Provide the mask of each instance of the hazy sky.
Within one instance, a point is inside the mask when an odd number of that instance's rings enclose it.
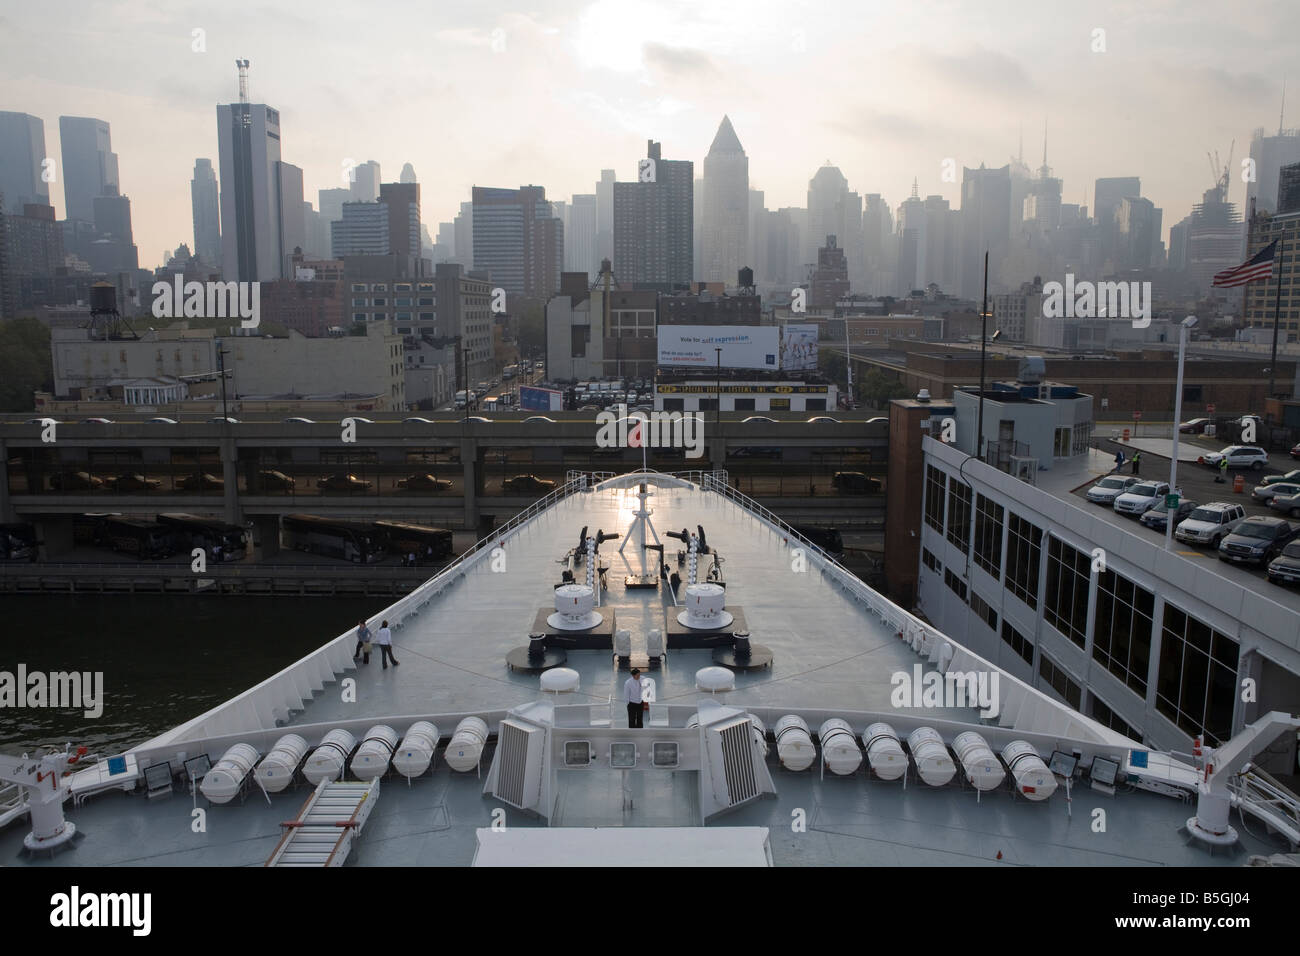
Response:
[[[1240,164],[1255,126],[1277,131],[1283,73],[1291,65],[1292,117],[1300,117],[1300,70],[1295,69],[1300,6],[1295,0],[1259,0],[1244,8],[1206,0],[1119,2],[870,2],[847,0],[612,0],[539,2],[525,9],[495,0],[397,0],[242,3],[51,0],[5,6],[0,14],[0,109],[31,113],[44,119],[47,153],[59,158],[58,116],[91,116],[109,121],[143,267],[158,265],[162,251],[193,240],[189,184],[195,157],[217,158],[215,105],[237,100],[236,57],[251,59],[250,98],[281,110],[283,159],[303,167],[306,196],[315,205],[317,189],[342,185],[344,160],[377,160],[388,182],[410,161],[422,185],[422,216],[433,232],[470,198],[470,186],[544,185],[551,200],[591,191],[602,167],[631,180],[649,137],[662,141],[664,158],[702,161],[723,113],[729,114],[750,160],[750,186],[766,191],[766,206],[805,205],[808,180],[829,158],[859,193],[879,192],[896,209],[917,177],[921,196],[937,192],[958,206],[961,184],[941,181],[941,164],[1001,166],[1015,153],[1023,129],[1025,162],[1038,168],[1046,120],[1050,166],[1065,180],[1065,202],[1089,202],[1096,177],[1140,175],[1145,196],[1164,209],[1164,236],[1212,183],[1207,149],[1225,158],[1234,138],[1232,200],[1244,202]],[[65,212],[62,182],[50,191],[60,217]],[[206,52],[194,52],[194,30],[202,30]]]

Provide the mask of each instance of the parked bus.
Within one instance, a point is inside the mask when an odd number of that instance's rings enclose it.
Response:
[[[384,543],[381,535],[377,534],[372,524],[367,522],[340,520],[305,514],[285,515],[282,522],[285,547],[349,560],[355,563],[374,563],[385,557]]]
[[[158,523],[173,530],[174,544],[178,550],[188,552],[195,548],[202,548],[210,557],[218,558],[213,547],[220,546],[219,561],[241,560],[247,555],[248,535],[244,528],[215,519],[184,513],[163,513],[158,515]]]
[[[18,523],[0,524],[0,560],[26,560],[35,561],[37,557],[37,544],[35,528],[32,524]]]
[[[452,531],[396,521],[383,520],[375,522],[374,527],[377,533],[383,536],[391,552],[403,557],[413,553],[417,556],[417,561],[428,561],[430,547],[434,561],[442,561],[450,557],[453,551]]]
[[[102,530],[103,539],[114,551],[132,554],[139,559],[152,559],[168,557],[174,553],[172,530],[158,522],[130,516],[114,515],[105,518]]]
[[[514,378],[519,372],[519,366],[513,364],[505,366],[502,372],[502,376],[503,380],[508,380]]]

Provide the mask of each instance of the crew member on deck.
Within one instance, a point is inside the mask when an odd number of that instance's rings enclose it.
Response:
[[[639,669],[634,668],[624,686],[625,697],[627,704],[629,728],[642,728],[644,707],[642,686]]]

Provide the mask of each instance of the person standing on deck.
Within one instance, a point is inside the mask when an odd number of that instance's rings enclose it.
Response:
[[[370,659],[371,633],[363,619],[357,623],[357,641],[356,648],[354,652],[354,660],[359,657],[363,657],[363,663],[368,664]]]
[[[628,712],[629,728],[642,728],[644,707],[643,698],[643,690],[641,682],[639,669],[634,668],[624,686],[624,691]]]
[[[377,635],[377,642],[380,647],[383,669],[387,669],[390,659],[395,667],[401,663],[396,660],[392,653],[392,636],[387,620],[383,620]]]

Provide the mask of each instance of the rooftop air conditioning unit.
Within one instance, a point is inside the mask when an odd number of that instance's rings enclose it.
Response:
[[[1010,473],[1018,479],[1032,485],[1036,484],[1036,476],[1038,468],[1038,459],[1012,455],[1010,459]]]
[[[1019,366],[1018,381],[1024,384],[1037,384],[1042,382],[1045,376],[1045,362],[1043,356],[1026,356],[1021,361]]]

